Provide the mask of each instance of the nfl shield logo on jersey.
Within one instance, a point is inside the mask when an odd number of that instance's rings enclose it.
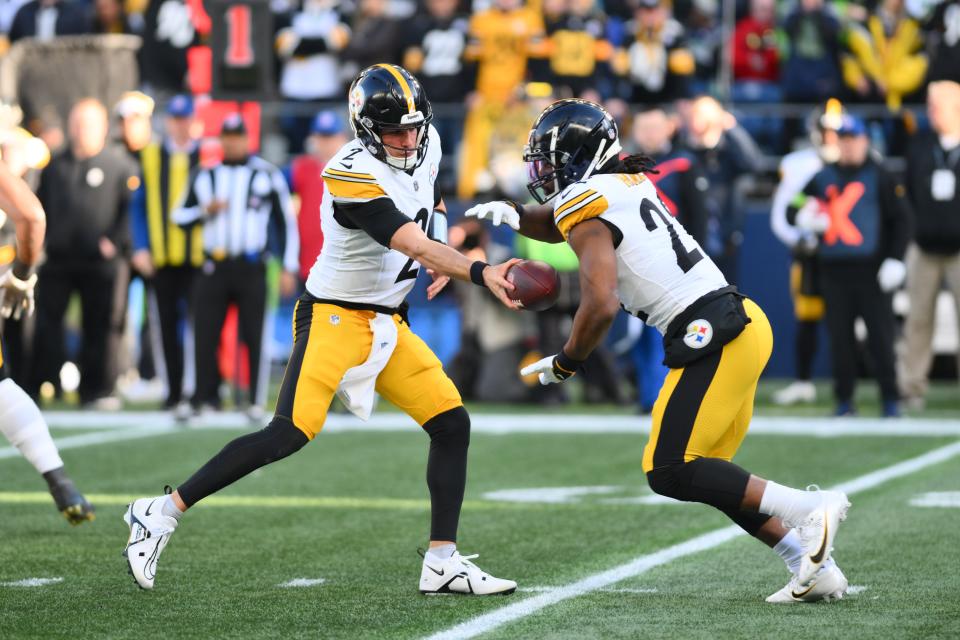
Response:
[[[699,319],[691,322],[687,327],[686,333],[683,340],[686,345],[693,349],[700,349],[708,345],[711,341],[713,334],[712,326],[709,321],[703,319]]]
[[[329,320],[330,324],[336,326],[340,324],[340,316],[335,314],[331,314],[333,315],[330,315]]]

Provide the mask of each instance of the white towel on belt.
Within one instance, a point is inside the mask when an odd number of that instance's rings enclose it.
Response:
[[[366,361],[346,371],[337,390],[337,395],[351,413],[364,420],[368,420],[372,412],[375,396],[376,380],[387,364],[396,346],[398,334],[396,324],[392,316],[378,313],[369,322],[373,334],[370,354]]]

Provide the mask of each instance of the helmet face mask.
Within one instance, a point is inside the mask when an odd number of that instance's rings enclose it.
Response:
[[[531,129],[523,158],[527,165],[528,181],[527,187],[534,199],[541,204],[547,203],[569,185],[587,178],[619,155],[621,148],[619,143],[616,122],[608,112],[598,105],[584,100],[561,100],[547,107],[539,116]]]
[[[531,151],[528,145],[524,151],[523,159],[526,164],[528,181],[527,187],[531,194],[538,203],[543,204],[549,201],[561,191],[560,182],[554,161],[548,154],[540,151]],[[561,163],[566,165],[566,158]]]
[[[354,80],[349,92],[350,123],[355,135],[374,157],[395,169],[410,171],[420,166],[425,159],[429,141],[429,125],[433,117],[432,108],[420,84],[414,76],[399,66],[380,64],[367,68]],[[384,143],[383,135],[411,129],[417,130],[415,152],[410,154],[411,149]]]

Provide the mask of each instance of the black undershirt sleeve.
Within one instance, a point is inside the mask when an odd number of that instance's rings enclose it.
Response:
[[[361,229],[369,235],[377,242],[385,247],[389,247],[391,239],[398,229],[404,225],[414,221],[399,210],[390,198],[377,198],[368,202],[356,203],[333,202],[334,218],[340,225],[350,229]]]
[[[442,194],[440,189],[439,180],[434,181],[434,207],[438,206],[442,200]]]

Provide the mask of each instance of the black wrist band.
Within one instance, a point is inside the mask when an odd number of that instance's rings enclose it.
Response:
[[[27,280],[35,272],[35,266],[27,265],[18,259],[15,259],[12,264],[12,272],[14,276],[20,280]]]
[[[509,205],[516,210],[519,216],[522,217],[525,213],[525,208],[519,203],[515,201],[511,200],[505,200],[504,202]]]
[[[574,373],[581,367],[584,361],[574,359],[569,356],[562,350],[556,355],[555,366],[572,375]]]
[[[485,287],[486,285],[483,279],[483,270],[490,265],[482,261],[474,261],[470,268],[470,279],[476,285]]]

